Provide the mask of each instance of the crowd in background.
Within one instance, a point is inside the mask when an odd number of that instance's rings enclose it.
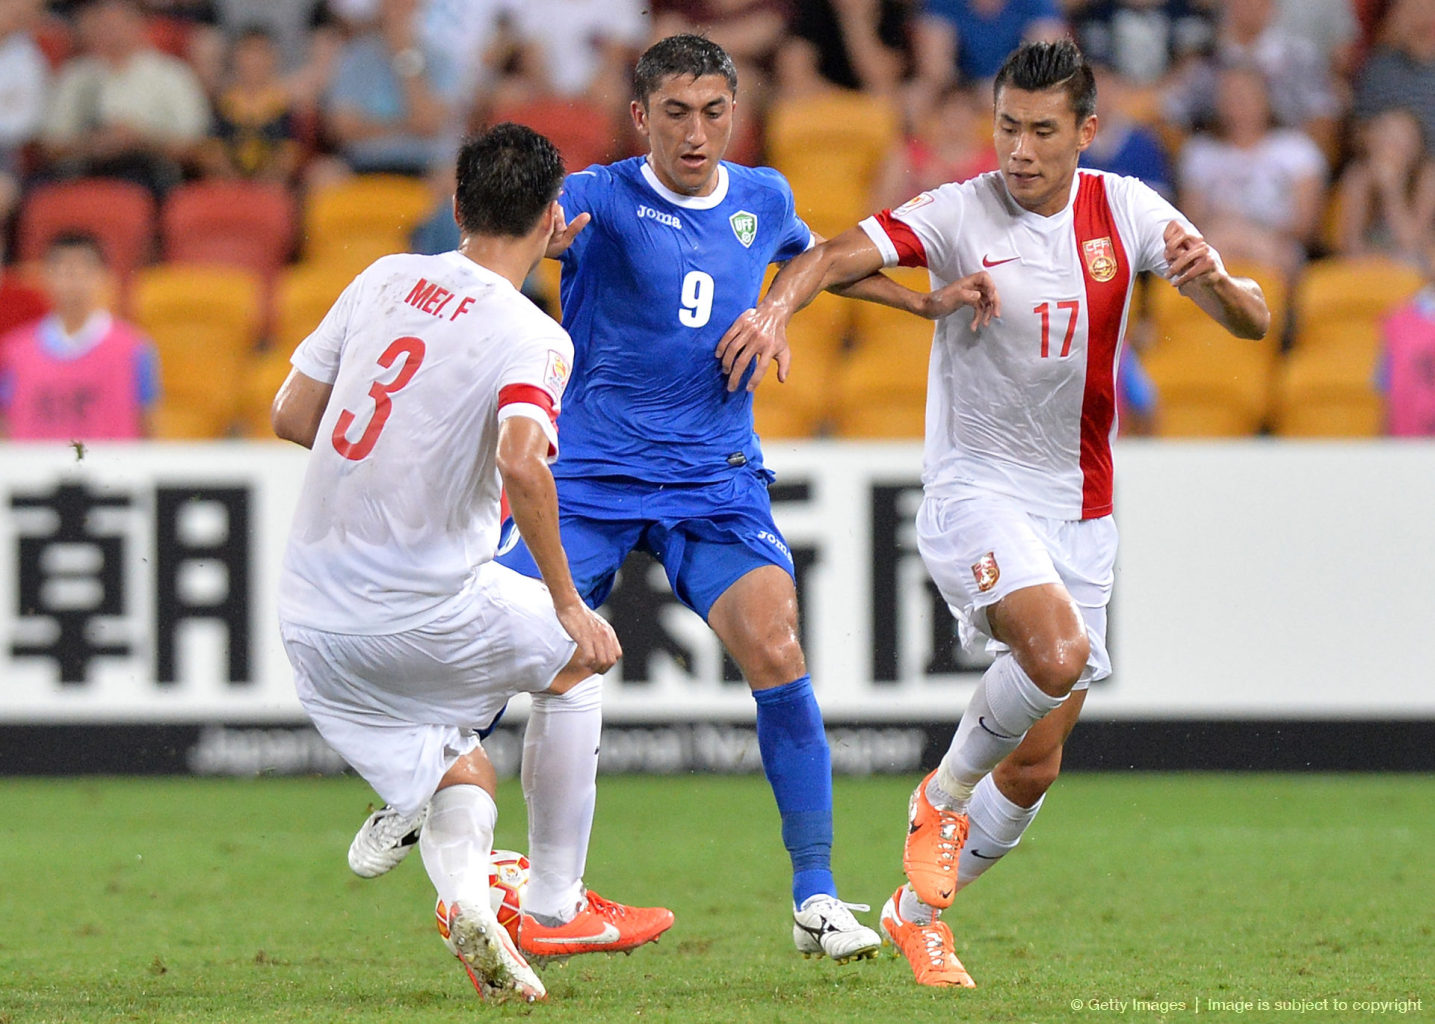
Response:
[[[930,187],[993,169],[989,81],[1008,52],[1023,40],[1072,33],[1098,69],[1101,128],[1084,164],[1139,177],[1177,203],[1231,263],[1259,265],[1293,295],[1309,260],[1328,256],[1389,259],[1430,275],[1435,258],[1435,0],[290,0],[89,0],[85,2],[0,1],[0,226],[11,253],[22,206],[47,183],[102,176],[138,183],[160,203],[184,182],[215,179],[278,182],[298,200],[352,176],[382,173],[426,179],[433,192],[432,214],[409,239],[413,247],[437,252],[457,241],[447,214],[452,155],[463,133],[499,119],[527,120],[559,137],[570,166],[642,151],[627,113],[632,62],[650,40],[679,31],[702,31],[732,53],[740,71],[739,118],[730,159],[772,163],[790,176],[804,217],[826,236]],[[0,331],[45,308],[11,280],[0,306]],[[1415,297],[1416,322],[1435,327],[1429,291]],[[1140,387],[1131,390],[1133,423],[1141,420]]]

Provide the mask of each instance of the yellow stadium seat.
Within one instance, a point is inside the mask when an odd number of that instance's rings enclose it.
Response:
[[[346,268],[330,264],[307,262],[294,265],[282,271],[276,284],[274,319],[273,346],[288,355],[315,329],[338,297],[355,275]]]
[[[304,209],[304,253],[310,259],[334,259],[361,266],[381,254],[408,251],[410,231],[434,208],[434,194],[423,180],[396,175],[372,174],[358,176],[319,187],[308,196]]]
[[[143,269],[136,274],[133,291],[134,319],[155,342],[160,361],[161,397],[155,420],[157,433],[166,437],[224,437],[231,429],[245,383],[244,369],[255,344],[262,310],[262,284],[253,272],[236,268],[166,264]]]
[[[830,239],[874,211],[870,207],[874,183],[889,152],[899,142],[899,121],[896,109],[885,99],[855,91],[832,89],[811,97],[777,101],[768,112],[765,123],[767,151],[771,164],[785,175],[792,186],[799,215],[818,233]]]
[[[1423,276],[1409,265],[1383,258],[1332,258],[1312,262],[1306,266],[1297,285],[1296,306],[1301,325],[1356,319],[1374,322],[1418,291],[1424,284]]]
[[[1269,401],[1274,351],[1262,343],[1232,337],[1218,327],[1212,332],[1188,330],[1162,339],[1142,356],[1142,362],[1157,389],[1159,398],[1156,416],[1157,433],[1163,436],[1240,436],[1258,433],[1265,419]]]
[[[270,411],[274,397],[288,374],[290,367],[289,357],[292,353],[276,348],[253,352],[247,362],[238,415],[240,429],[246,437],[263,440],[276,440],[270,421]]]
[[[1365,317],[1330,319],[1312,322],[1303,318],[1297,330],[1294,347],[1296,352],[1317,351],[1344,351],[1373,359],[1383,346],[1383,341],[1380,321]]]
[[[926,390],[931,344],[931,326],[923,327],[923,320],[905,314],[915,329],[871,331],[862,335],[856,348],[838,367],[836,395],[835,423],[838,436],[850,438],[921,438],[924,430]]]
[[[1208,334],[1227,333],[1188,298],[1167,282],[1153,281],[1149,293],[1149,308],[1158,340],[1185,333]],[[1271,325],[1263,341],[1256,343],[1274,353],[1279,349],[1289,314],[1289,295],[1283,275],[1274,268],[1258,264],[1232,262],[1227,269],[1234,275],[1254,279],[1260,286],[1271,314]]]
[[[1297,349],[1288,356],[1277,377],[1274,428],[1277,435],[1297,437],[1374,437],[1384,433],[1385,415],[1384,399],[1375,383],[1377,352],[1341,348]]]
[[[891,307],[864,301],[844,300],[853,314],[857,348],[875,346],[884,350],[892,346],[900,346],[904,353],[914,345],[926,351],[924,345],[932,340],[935,326],[933,321]],[[884,272],[898,283],[914,291],[927,292],[930,287],[930,277],[926,269],[894,267]],[[957,316],[970,318],[970,312],[958,311]]]

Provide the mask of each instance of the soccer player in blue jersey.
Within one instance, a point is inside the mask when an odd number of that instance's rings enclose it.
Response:
[[[788,260],[819,241],[795,212],[792,191],[779,172],[722,162],[731,133],[737,81],[732,62],[721,47],[697,35],[661,39],[639,58],[632,115],[650,153],[569,175],[561,201],[575,235],[562,257],[562,319],[575,344],[575,364],[559,420],[564,455],[555,463],[562,535],[578,591],[593,608],[603,603],[626,556],[637,547],[661,561],[676,597],[706,620],[739,665],[754,694],[760,754],[781,815],[782,836],[793,867],[794,939],[800,952],[843,960],[875,956],[880,939],[839,900],[831,869],[832,805],[829,749],[798,635],[792,558],[772,517],[766,488],[774,475],[763,465],[746,379],[725,377],[714,351],[728,325],[757,302],[767,265]],[[969,291],[923,296],[876,275],[844,292],[935,317],[970,300]],[[597,713],[589,743],[568,737],[574,773],[596,773]],[[499,561],[532,576],[538,570],[520,539]]]

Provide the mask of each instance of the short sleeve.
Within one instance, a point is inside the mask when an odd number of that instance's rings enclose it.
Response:
[[[531,419],[542,427],[549,442],[549,461],[556,459],[558,454],[557,416],[561,410],[561,402],[573,365],[573,345],[568,335],[554,323],[552,331],[542,330],[511,346],[508,362],[499,378],[498,415],[499,422],[518,415]]]
[[[784,179],[783,190],[785,204],[780,239],[772,257],[775,262],[787,261],[807,250],[811,246],[813,236],[810,228],[797,214],[795,208],[795,200],[791,189]]]
[[[1107,178],[1118,183],[1124,191],[1124,208],[1133,232],[1130,257],[1134,271],[1153,271],[1164,277],[1169,267],[1165,254],[1164,234],[1167,226],[1174,219],[1190,231],[1200,233],[1180,211],[1153,189],[1136,178]]]
[[[928,267],[944,278],[956,278],[952,244],[962,227],[965,195],[959,187],[948,185],[920,194],[898,207],[883,211],[861,222],[860,226],[881,252],[886,266]]]
[[[602,209],[603,187],[609,174],[608,169],[597,164],[569,175],[565,179],[560,199],[566,220],[570,222],[581,213],[586,212],[593,218],[592,222],[576,236],[561,258],[565,261],[580,261],[593,236],[593,232],[604,230],[606,210]]]
[[[349,324],[361,290],[362,274],[346,287],[319,325],[295,350],[290,361],[295,368],[316,381],[331,384],[337,379],[340,357],[349,329]]]

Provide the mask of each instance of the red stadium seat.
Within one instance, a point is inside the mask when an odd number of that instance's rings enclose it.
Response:
[[[510,121],[525,125],[548,137],[559,148],[568,172],[578,171],[592,164],[606,162],[619,146],[619,132],[603,110],[585,101],[545,98],[495,109],[491,119],[495,123]]]
[[[166,199],[161,214],[161,234],[165,259],[169,262],[208,263],[240,267],[270,277],[285,263],[292,247],[297,215],[296,205],[287,188],[278,184],[219,180],[190,183],[175,189]]]
[[[139,266],[149,261],[152,252],[155,217],[155,203],[150,193],[141,186],[115,180],[95,178],[38,186],[25,198],[19,217],[18,249],[21,260],[41,259],[50,240],[59,233],[73,230],[88,231],[98,239],[117,276],[123,281]]]

